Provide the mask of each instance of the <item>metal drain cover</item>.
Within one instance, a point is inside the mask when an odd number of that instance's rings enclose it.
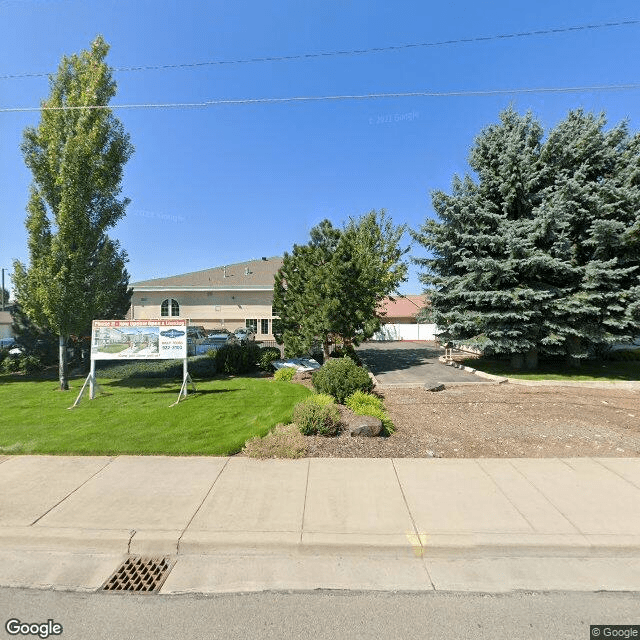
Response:
[[[158,592],[176,561],[161,557],[152,557],[130,556],[122,564],[103,585],[102,590],[144,592]]]

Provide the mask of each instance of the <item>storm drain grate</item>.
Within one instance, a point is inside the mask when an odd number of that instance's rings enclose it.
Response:
[[[125,560],[122,564],[104,584],[103,590],[145,592],[157,592],[165,581],[175,562],[167,558],[133,556]]]

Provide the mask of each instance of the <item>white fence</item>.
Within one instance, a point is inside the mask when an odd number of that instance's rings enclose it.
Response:
[[[427,340],[431,341],[435,339],[438,330],[436,324],[384,324],[379,332],[372,337],[372,340],[383,341],[412,340]]]

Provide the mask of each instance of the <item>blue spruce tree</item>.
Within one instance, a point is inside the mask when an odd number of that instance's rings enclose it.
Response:
[[[543,130],[530,114],[521,116],[510,109],[501,114],[500,123],[487,127],[477,138],[468,160],[478,179],[454,177],[452,194],[433,192],[433,206],[440,220],[429,220],[412,237],[431,252],[430,258],[415,260],[427,269],[421,277],[431,301],[435,320],[447,339],[475,341],[487,352],[511,357],[513,366],[535,367],[539,356],[566,354],[573,364],[612,343],[628,341],[640,334],[640,221],[640,142],[638,136],[630,137],[623,123],[607,133],[604,118],[573,111],[543,140]]]

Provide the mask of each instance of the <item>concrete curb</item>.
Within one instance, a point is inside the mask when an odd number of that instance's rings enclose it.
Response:
[[[129,530],[95,530],[71,528],[51,528],[28,526],[0,527],[0,549],[4,551],[10,550],[21,551],[55,551],[70,552],[80,554],[128,554],[130,543],[134,532]]]
[[[42,530],[31,527],[5,527],[0,529],[0,549],[4,552],[37,552],[70,553],[76,555],[138,555],[183,557],[188,556],[272,556],[287,555],[303,557],[313,556],[332,557],[336,556],[409,558],[414,557],[458,559],[462,557],[475,558],[539,557],[640,557],[640,535],[549,534],[529,533],[408,533],[404,535],[326,534],[291,532],[227,532],[193,531],[182,534],[178,531],[154,531],[138,532],[107,530],[49,529]]]

